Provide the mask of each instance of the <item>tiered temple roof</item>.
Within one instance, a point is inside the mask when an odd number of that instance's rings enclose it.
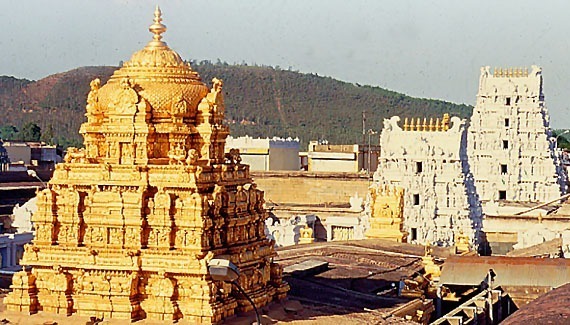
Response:
[[[32,313],[43,311],[65,314],[136,320],[144,318],[171,321],[183,319],[193,323],[216,323],[237,312],[252,309],[245,297],[229,284],[212,281],[206,264],[214,257],[225,257],[241,269],[238,281],[258,307],[285,296],[289,286],[281,280],[281,268],[271,261],[276,252],[264,232],[264,195],[253,182],[247,165],[242,164],[238,150],[225,155],[224,146],[229,130],[224,123],[224,104],[221,80],[214,79],[211,89],[203,83],[196,72],[161,40],[166,28],[157,7],[153,24],[149,28],[154,38],[102,86],[98,78],[92,81],[86,109],[87,122],[82,125],[80,132],[84,138],[84,149],[70,148],[62,164],[58,165],[48,188],[38,193],[38,211],[32,216],[37,236],[27,248],[20,264],[32,266],[14,275],[12,291],[5,300],[8,309]]]

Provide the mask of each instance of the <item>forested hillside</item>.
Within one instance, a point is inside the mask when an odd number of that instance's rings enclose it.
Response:
[[[470,115],[472,107],[436,100],[418,99],[377,87],[356,85],[313,74],[306,74],[264,66],[230,65],[223,63],[213,64],[207,61],[191,64],[209,86],[213,76],[223,80],[226,103],[226,117],[233,136],[248,135],[256,137],[299,137],[304,148],[310,140],[326,139],[331,143],[359,143],[362,138],[362,112],[366,110],[366,129],[380,130],[383,119],[396,115],[403,117],[439,117],[445,112],[465,118]],[[21,129],[34,123],[41,127],[41,140],[65,145],[80,145],[81,141],[78,131],[84,120],[85,101],[91,79],[99,77],[104,83],[117,67],[83,67],[63,73],[53,75],[37,81],[0,77],[0,111],[3,117],[0,121],[0,138],[21,137]]]

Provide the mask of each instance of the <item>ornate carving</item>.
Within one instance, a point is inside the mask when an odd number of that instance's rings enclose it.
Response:
[[[90,91],[87,98],[86,114],[88,117],[99,113],[98,102],[98,94],[101,83],[100,79],[96,78],[90,82]]]
[[[232,148],[229,152],[225,154],[226,163],[228,164],[235,165],[239,165],[241,162],[240,152],[239,149]]]
[[[137,105],[136,105],[139,101],[139,97],[137,93],[133,88],[132,81],[127,78],[123,78],[120,82],[122,89],[117,98],[113,101],[112,106],[117,114],[135,114],[137,111]]]
[[[83,148],[79,149],[74,147],[69,147],[66,154],[64,158],[64,162],[69,163],[88,163],[89,161],[86,155],[85,149]]]
[[[379,238],[397,241],[398,242],[406,242],[407,234],[403,229],[404,199],[404,189],[398,187],[386,185],[375,185],[370,188],[370,212],[369,227],[365,234],[366,238]]]
[[[282,280],[281,269],[270,262],[275,253],[263,230],[265,215],[263,193],[251,181],[236,149],[232,150],[224,165],[224,143],[229,131],[223,123],[224,105],[221,79],[213,79],[211,92],[201,81],[197,73],[160,39],[166,29],[157,10],[154,23],[150,29],[154,36],[144,49],[138,52],[102,86],[97,79],[92,82],[86,108],[88,119],[81,127],[86,149],[69,148],[64,164],[58,167],[47,189],[38,193],[38,212],[31,216],[37,233],[33,244],[26,248],[21,262],[32,267],[33,272],[20,272],[14,277],[13,290],[6,298],[7,309],[31,313],[40,310],[66,314],[135,320],[146,318],[172,321],[183,319],[190,323],[217,323],[248,306],[229,284],[214,283],[208,274],[207,262],[219,252],[227,252],[228,256],[241,270],[245,290],[255,294],[255,301],[259,308],[275,299],[283,299],[289,287]]]
[[[184,164],[185,162],[186,156],[186,152],[182,144],[178,143],[174,144],[168,153],[169,163],[172,164]]]

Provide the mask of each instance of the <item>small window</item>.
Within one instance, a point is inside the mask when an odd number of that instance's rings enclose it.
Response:
[[[505,127],[509,127],[510,126],[510,122],[509,118],[505,118],[504,121],[504,123]]]
[[[500,167],[501,174],[506,174],[508,173],[508,169],[506,164],[501,164]]]
[[[416,206],[420,204],[420,195],[418,194],[414,194],[413,197],[413,205],[417,205]]]
[[[507,149],[509,148],[509,144],[508,140],[503,140],[502,142],[503,146],[502,144],[503,149]]]
[[[501,191],[499,191],[499,200],[506,200],[507,194],[507,192],[503,190]]]
[[[511,99],[510,97],[506,97],[505,101],[505,105],[508,106],[512,105],[511,104]]]
[[[417,228],[410,228],[410,240],[417,240]]]
[[[416,173],[422,173],[423,169],[423,167],[422,162],[416,162]]]

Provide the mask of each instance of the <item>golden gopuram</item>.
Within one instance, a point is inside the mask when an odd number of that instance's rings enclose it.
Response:
[[[289,287],[282,279],[282,268],[271,261],[275,254],[273,243],[266,238],[264,231],[266,215],[263,192],[256,188],[249,173],[249,166],[242,164],[237,149],[225,155],[224,146],[229,129],[224,123],[224,103],[221,80],[215,79],[209,89],[187,63],[161,40],[166,28],[161,22],[161,12],[157,7],[153,24],[149,28],[154,38],[111,76],[105,86],[97,79],[92,81],[86,107],[87,121],[79,129],[85,141],[82,149],[70,148],[62,163],[57,165],[54,175],[46,188],[38,193],[38,209],[32,218],[36,232],[34,242],[26,247],[21,264],[27,266],[13,277],[12,291],[4,300],[8,310],[30,313],[41,311],[61,314],[137,320],[146,319],[171,321],[182,319],[192,323],[218,323],[228,316],[253,309],[248,301],[231,284],[213,281],[208,272],[208,263],[214,256],[228,259],[242,270],[238,282],[258,307],[285,297]]]

